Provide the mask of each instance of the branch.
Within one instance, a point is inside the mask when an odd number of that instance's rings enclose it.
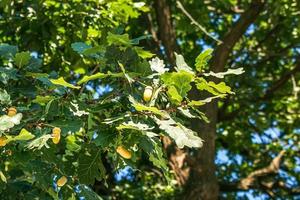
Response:
[[[273,94],[279,89],[293,76],[299,72],[300,72],[300,58],[299,61],[293,69],[283,75],[280,79],[273,83],[271,87],[267,90],[263,96],[257,97],[252,98],[252,102],[256,102],[260,100],[266,101],[267,100],[271,98],[272,98]],[[218,120],[221,121],[227,121],[231,120],[237,116],[243,110],[241,109],[233,110],[232,112],[228,113],[225,112],[227,104],[230,104],[228,103],[222,106],[222,107],[219,111],[218,116]],[[260,62],[255,66],[258,66],[264,62],[268,60],[269,59],[264,59],[264,60]],[[246,104],[241,106],[241,107],[246,106],[247,103],[243,103]],[[297,87],[296,89],[297,93],[299,89]],[[284,48],[284,52],[285,51],[288,49]]]
[[[225,192],[234,191],[242,191],[252,189],[259,189],[260,187],[259,185],[255,184],[253,184],[257,181],[258,177],[262,177],[277,173],[279,169],[282,158],[285,153],[285,150],[282,150],[271,162],[268,166],[256,170],[251,173],[246,177],[235,183],[227,184],[221,183],[220,185],[221,191],[227,191]],[[262,185],[265,187],[268,185],[264,184]],[[271,189],[273,188],[269,188],[267,189]]]
[[[230,53],[231,53],[232,49],[242,36],[250,25],[255,21],[259,14],[263,9],[264,4],[264,0],[253,0],[248,9],[242,14],[240,18],[230,31],[226,34],[221,45],[219,45],[215,51],[215,54],[213,58],[211,63],[212,69],[212,71],[217,72],[223,71],[224,69]]]
[[[290,71],[285,74],[277,81],[266,91],[264,96],[260,98],[263,100],[265,100],[271,97],[272,97],[273,93],[279,89],[281,87],[294,75],[299,72],[300,72],[300,61],[298,61],[298,62],[294,68]]]
[[[166,50],[166,54],[169,62],[173,64],[175,63],[175,58],[174,51],[177,51],[176,38],[175,31],[174,31],[171,19],[171,13],[170,8],[167,2],[167,0],[155,0],[154,2],[154,6],[156,14],[156,19],[158,23],[160,40],[161,40]]]
[[[177,5],[178,8],[191,20],[192,24],[196,25],[202,32],[212,39],[218,42],[218,44],[222,44],[222,41],[214,37],[202,26],[189,14],[183,6],[180,1],[176,1]]]

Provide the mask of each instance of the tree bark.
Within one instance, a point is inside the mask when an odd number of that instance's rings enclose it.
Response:
[[[175,58],[174,51],[177,51],[178,49],[176,41],[176,37],[171,18],[171,13],[169,5],[167,1],[168,0],[155,0],[154,2],[154,6],[156,14],[156,20],[158,24],[159,39],[160,39],[165,50],[166,55],[168,60],[171,64],[175,64]]]
[[[191,200],[211,200],[218,199],[219,195],[219,187],[217,178],[215,174],[215,147],[216,129],[218,108],[216,101],[203,106],[203,110],[204,111],[211,123],[203,123],[202,121],[196,120],[192,121],[192,129],[198,132],[200,137],[205,141],[203,147],[195,152],[192,156],[189,156],[188,152],[178,149],[166,138],[165,139],[164,144],[168,154],[170,166],[175,173],[179,184],[184,186],[183,196],[179,197],[179,199]],[[248,9],[242,14],[240,18],[223,38],[222,44],[217,47],[211,62],[211,70],[215,72],[223,71],[233,47],[238,42],[249,26],[249,25],[253,23],[258,16],[264,5],[264,0],[253,0]],[[175,64],[174,51],[177,51],[175,32],[172,25],[170,9],[167,0],[155,0],[154,7],[156,12],[156,16],[158,24],[160,40],[165,48],[167,57],[170,63]],[[201,96],[197,90],[193,89],[190,95],[190,99],[200,99]],[[218,80],[212,80],[216,82]]]
[[[219,198],[219,187],[217,178],[215,174],[215,149],[216,129],[218,109],[216,100],[203,106],[203,111],[207,116],[210,121],[209,123],[204,123],[198,120],[194,120],[192,123],[192,128],[199,133],[200,137],[204,140],[204,144],[202,148],[195,153],[196,163],[190,167],[190,173],[185,187],[185,191],[183,195],[183,199],[190,200],[214,200]],[[264,3],[263,0],[253,0],[250,6],[241,16],[237,22],[223,38],[223,43],[216,48],[215,52],[210,64],[212,71],[217,72],[223,71],[233,47],[239,40],[248,28],[256,19],[263,8]],[[194,89],[191,94],[191,99],[200,99],[201,96],[198,91]],[[216,82],[219,81],[215,79],[212,81]]]

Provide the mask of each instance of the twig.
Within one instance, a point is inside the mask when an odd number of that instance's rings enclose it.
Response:
[[[220,40],[214,37],[208,32],[207,32],[205,28],[198,23],[191,15],[187,12],[183,6],[180,1],[176,1],[177,5],[178,8],[191,20],[192,24],[194,24],[203,32],[209,37],[214,40],[218,42],[218,44],[221,44],[224,43]]]
[[[84,83],[81,88],[78,96],[80,96],[82,94],[87,83]],[[92,75],[96,72],[99,67],[99,65],[97,64],[90,74]]]

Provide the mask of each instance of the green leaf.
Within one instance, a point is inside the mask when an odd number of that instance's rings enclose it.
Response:
[[[187,104],[190,106],[201,106],[212,101],[214,99],[219,98],[223,98],[227,95],[225,94],[220,94],[222,95],[212,96],[214,97],[209,97],[203,100],[193,100]]]
[[[80,196],[83,196],[85,200],[103,200],[103,198],[102,198],[89,187],[88,187],[85,185],[80,184],[79,186],[80,188]]]
[[[229,74],[239,75],[243,73],[244,73],[244,72],[243,68],[238,68],[236,69],[229,69],[225,72],[214,73],[214,72],[205,73],[202,75],[209,76],[213,76],[219,78],[224,78],[225,75],[231,75]]]
[[[33,139],[35,136],[28,131],[24,128],[20,131],[19,135],[15,136],[13,139],[13,140],[17,140],[24,141]]]
[[[188,66],[184,59],[184,57],[182,55],[178,54],[175,52],[176,61],[176,65],[175,69],[178,71],[184,71],[189,73],[194,74],[194,72],[192,68]]]
[[[159,126],[160,129],[165,131],[175,142],[176,144],[179,148],[183,148],[184,146],[191,147],[195,147],[197,148],[202,147],[203,143],[202,139],[195,134],[197,133],[187,128],[181,124],[176,122],[170,117],[166,120],[161,120],[155,117],[153,118]]]
[[[46,104],[50,101],[56,98],[52,96],[43,96],[37,95],[39,96],[35,96],[37,97],[31,102],[36,103],[37,103],[41,105],[45,105]]]
[[[5,67],[7,68],[3,67],[0,67],[0,81],[4,83],[5,84],[7,84],[9,80],[18,80],[17,77],[17,70],[15,68],[11,68]]]
[[[79,89],[82,87],[78,86],[75,86],[71,84],[66,82],[63,77],[61,77],[57,79],[50,79],[51,83],[53,83],[53,84],[62,86],[74,89]]]
[[[134,48],[138,55],[140,57],[144,59],[151,58],[156,55],[154,54],[149,51],[144,50],[142,47],[136,47]]]
[[[153,127],[150,127],[146,124],[139,122],[136,123],[132,121],[130,121],[126,123],[127,122],[125,122],[121,124],[117,127],[115,128],[118,130],[127,129],[131,129],[141,131],[145,131],[153,129]]]
[[[165,171],[166,173],[168,170],[168,168],[166,159],[165,159],[160,140],[157,138],[140,137],[139,146],[149,155],[149,159],[153,164],[153,165]]]
[[[157,115],[164,116],[165,116],[165,113],[164,112],[159,110],[158,108],[150,106],[146,106],[142,104],[137,102],[132,96],[129,96],[129,100],[137,111],[141,112],[144,111],[148,111],[153,113]]]
[[[111,132],[101,131],[98,135],[96,139],[95,138],[94,143],[98,146],[100,146],[104,148],[105,147],[109,146],[109,145],[113,140],[116,136],[117,135]]]
[[[80,85],[89,81],[101,78],[104,78],[108,76],[107,74],[102,73],[98,72],[100,73],[97,73],[93,75],[89,76],[85,75],[81,80],[76,83],[79,85]]]
[[[5,105],[10,105],[11,103],[10,96],[7,92],[6,90],[0,88],[0,104]]]
[[[193,115],[189,109],[187,108],[178,107],[178,110],[185,116],[189,118],[197,118],[197,116]]]
[[[88,48],[84,50],[83,50],[82,54],[86,56],[90,56],[92,57],[99,58],[101,54],[102,55],[102,57],[105,52],[105,48],[102,46],[96,46],[94,47]]]
[[[94,151],[90,153],[80,154],[78,161],[79,164],[78,169],[78,174],[79,182],[83,184],[89,184],[93,185],[95,181],[95,179],[100,180],[104,178],[106,171],[102,162],[100,154],[100,150],[99,150],[96,152]]]
[[[25,76],[28,76],[34,78],[42,78],[50,76],[46,73],[40,73],[26,72]]]
[[[68,135],[66,138],[66,148],[70,151],[74,151],[76,152],[80,150],[81,148],[82,147],[75,142],[77,141],[75,135]]]
[[[167,93],[170,98],[171,102],[173,102],[173,103],[178,105],[182,102],[183,98],[178,92],[175,86],[172,85],[168,87],[168,89]]]
[[[83,125],[84,121],[83,121],[79,118],[74,118],[71,120],[57,120],[52,122],[51,125],[58,127],[60,127],[62,132],[61,134],[63,135],[67,135],[68,132],[72,132],[73,133],[78,132]]]
[[[137,45],[138,45],[141,40],[147,39],[151,39],[153,37],[150,35],[143,35],[145,36],[141,36],[137,38],[132,39],[131,42],[132,44]]]
[[[107,41],[109,45],[118,45],[127,46],[131,46],[131,42],[129,38],[129,35],[127,34],[120,35],[111,33],[112,32],[109,32],[107,37]]]
[[[18,50],[16,46],[11,45],[7,44],[3,43],[5,44],[1,44],[0,47],[0,56],[5,57],[3,58],[9,59],[14,57]]]
[[[212,56],[213,49],[211,49],[209,48],[202,52],[198,55],[195,61],[196,63],[195,62],[196,69],[198,72],[202,72],[202,69],[205,67]]]
[[[28,131],[24,128],[20,131],[19,135],[9,138],[8,138],[7,142],[14,141],[25,141],[33,139],[35,136]]]
[[[73,50],[80,54],[83,54],[85,50],[89,49],[90,47],[91,49],[91,46],[86,44],[82,42],[74,42],[76,43],[72,43],[71,46]]]
[[[31,58],[31,56],[29,52],[19,52],[21,53],[16,53],[14,60],[17,67],[18,66],[20,68],[28,64],[29,64],[29,62]]]
[[[171,86],[175,86],[175,87],[180,95],[180,96],[184,98],[187,94],[188,91],[192,88],[190,84],[191,83],[193,79],[193,75],[192,74],[185,71],[178,71],[180,72],[164,73],[161,77],[161,78],[166,85],[170,87]]]
[[[198,78],[196,81],[196,86],[198,90],[205,90],[214,95],[220,95],[228,93],[228,94],[232,94],[234,92],[231,92],[231,88],[228,86],[223,82],[221,82],[217,84],[211,81],[207,82],[206,80],[202,78]]]

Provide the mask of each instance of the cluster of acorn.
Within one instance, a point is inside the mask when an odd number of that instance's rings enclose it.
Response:
[[[119,155],[126,159],[131,159],[132,155],[131,152],[122,146],[118,146],[116,150]],[[61,129],[57,127],[54,127],[52,130],[52,136],[53,136],[52,140],[54,144],[58,144],[60,140],[61,136]],[[149,102],[151,100],[153,92],[153,88],[151,86],[147,86],[144,91],[143,96],[143,98],[145,102]],[[66,176],[63,176],[59,178],[56,183],[58,187],[60,187],[64,186],[67,182],[68,180]],[[17,114],[17,109],[14,107],[12,107],[8,109],[7,115],[11,117]],[[6,142],[5,144],[5,140],[1,140],[2,136],[0,139],[0,147],[1,146],[5,146]],[[3,143],[4,145],[2,145],[1,144]]]
[[[52,130],[52,136],[53,136],[52,140],[54,144],[58,144],[60,140],[61,136],[61,129],[57,127],[54,127]],[[66,176],[62,176],[62,177],[58,179],[56,183],[58,187],[60,187],[64,186],[67,182],[68,180]],[[7,115],[10,117],[12,117],[16,115],[17,113],[17,109],[15,107],[11,107],[7,109]],[[5,146],[7,143],[6,137],[2,136],[1,138],[0,136],[0,146]]]
[[[116,150],[119,155],[126,159],[131,159],[132,156],[131,152],[122,146],[118,146]],[[145,102],[149,102],[151,100],[153,92],[153,88],[150,86],[146,86],[143,94],[143,98]]]
[[[7,116],[12,117],[16,115],[17,113],[17,109],[15,107],[11,107],[7,109]],[[1,136],[0,139],[0,147],[5,146],[7,143],[7,138],[5,136]]]

